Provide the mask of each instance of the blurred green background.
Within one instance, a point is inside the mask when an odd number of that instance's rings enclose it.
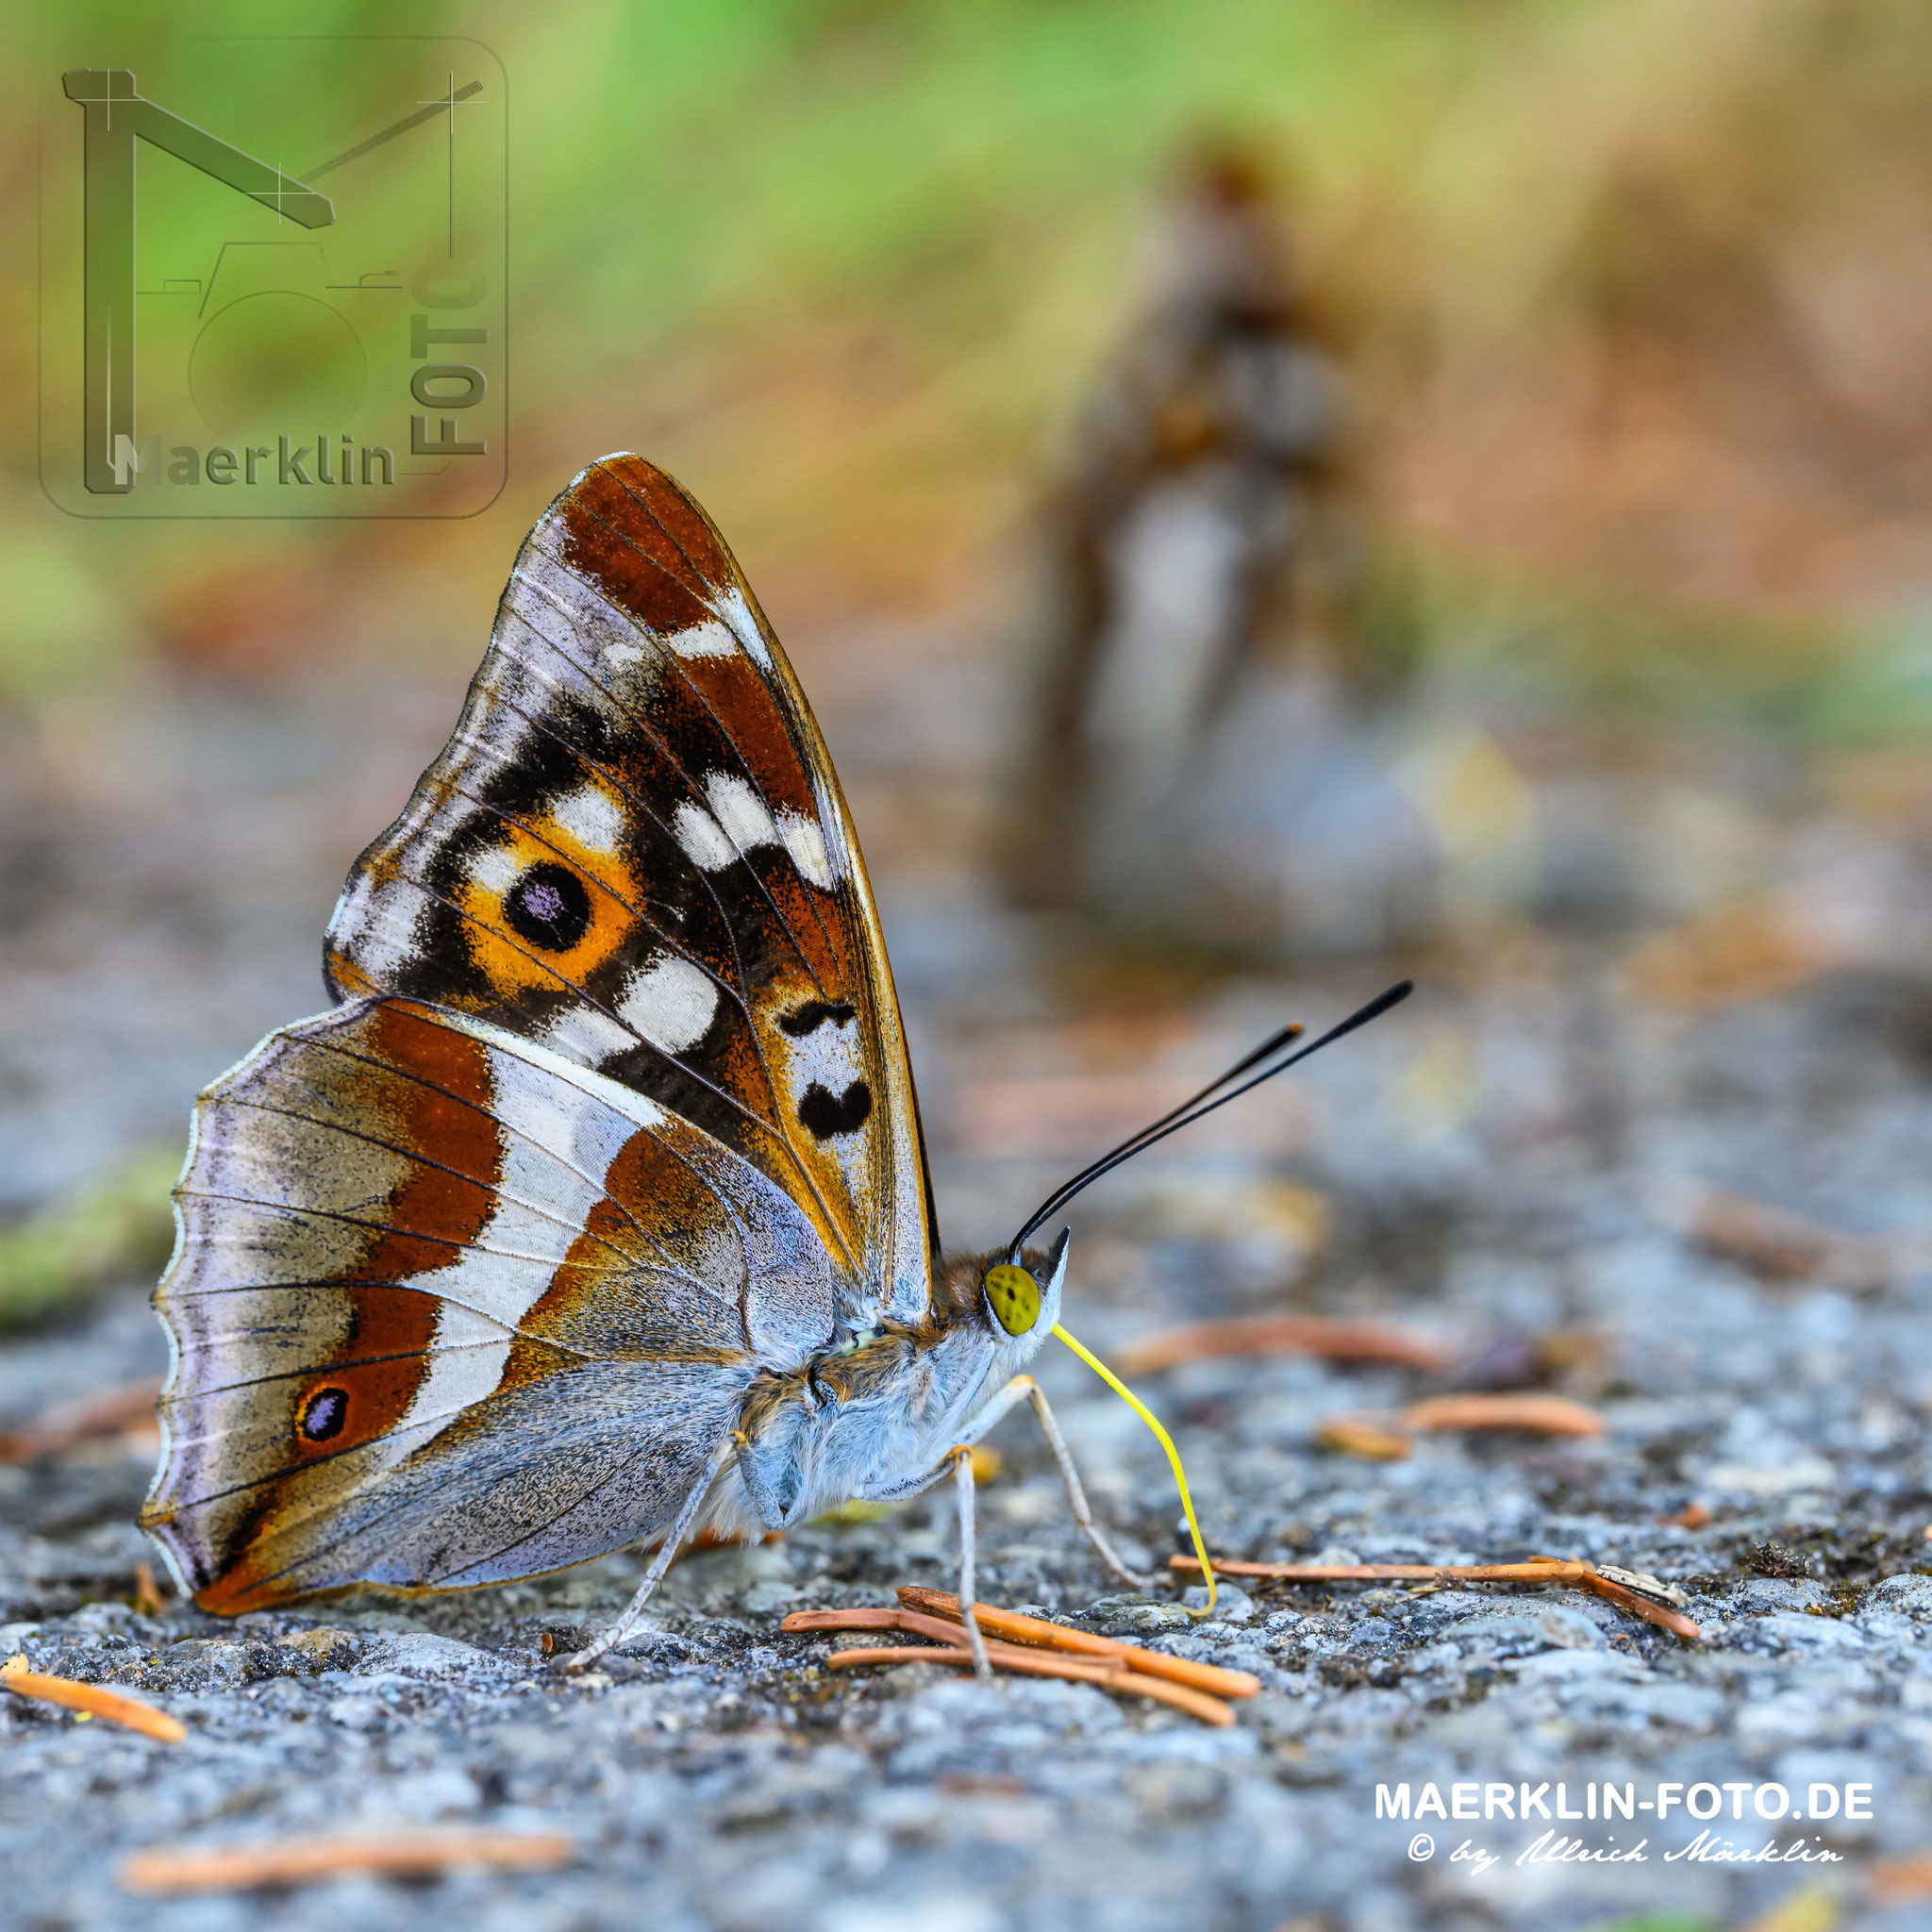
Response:
[[[1643,917],[1688,922],[1630,982],[1689,1007],[1802,981],[1828,961],[1884,957],[1888,853],[1932,846],[1924,735],[1932,724],[1932,13],[1911,0],[736,0],[734,5],[308,6],[273,24],[314,40],[303,96],[265,102],[222,81],[258,10],[112,4],[7,15],[0,355],[0,962],[9,985],[0,1075],[0,1210],[58,1205],[22,1235],[32,1300],[42,1249],[141,1147],[175,1148],[192,1094],[266,1030],[316,1005],[315,950],[337,881],[446,735],[520,538],[553,493],[596,454],[638,449],[678,474],[723,526],[814,694],[879,879],[903,988],[1016,952],[984,889],[984,854],[1031,622],[1030,533],[1083,393],[1135,313],[1152,207],[1181,152],[1206,135],[1244,142],[1282,182],[1310,298],[1344,344],[1360,423],[1362,508],[1424,668],[1418,709],[1483,719],[1552,811],[1593,838],[1620,818],[1659,885]],[[362,35],[474,36],[508,76],[509,483],[480,515],[411,522],[89,523],[57,511],[37,478],[37,260],[43,147],[79,139],[58,75],[81,64],[186,77],[168,103],[260,154],[321,154],[364,119]],[[1790,908],[1821,905],[1806,839],[1853,824],[1852,940],[1808,932]],[[1616,769],[1622,791],[1576,791],[1583,768]]]
[[[1918,726],[1932,700],[1920,609],[1932,486],[1924,374],[1932,346],[1932,155],[1921,137],[1932,85],[1932,17],[1907,0],[1747,0],[1699,9],[1644,0],[1157,0],[1132,4],[757,4],[302,8],[275,25],[307,35],[468,33],[489,44],[509,75],[512,471],[497,506],[470,524],[125,530],[55,515],[35,487],[36,91],[75,61],[222,64],[225,35],[261,31],[253,8],[95,6],[8,17],[4,442],[4,687],[15,699],[68,690],[151,653],[247,677],[364,654],[472,660],[517,534],[589,455],[632,446],[668,462],[714,508],[787,636],[866,613],[997,607],[1003,548],[1083,380],[1121,324],[1147,199],[1179,144],[1205,129],[1234,130],[1274,156],[1293,188],[1309,276],[1355,338],[1380,513],[1428,587],[1429,648],[1624,705],[1725,709],[1839,736]],[[225,125],[236,139],[291,140],[275,105],[239,102]],[[317,125],[328,123],[333,60],[317,43]]]

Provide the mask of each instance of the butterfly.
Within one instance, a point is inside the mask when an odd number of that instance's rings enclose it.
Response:
[[[539,520],[519,553],[458,726],[393,824],[356,860],[324,941],[330,1011],[278,1030],[200,1097],[176,1201],[177,1245],[155,1301],[173,1345],[161,1463],[141,1520],[203,1608],[235,1614],[364,1584],[409,1593],[504,1583],[659,1539],[632,1605],[573,1665],[622,1641],[683,1542],[701,1528],[741,1537],[797,1524],[843,1502],[909,1497],[954,1472],[962,1488],[962,1601],[974,1646],[970,1444],[1029,1399],[1054,1448],[1076,1519],[1111,1571],[1141,1586],[1095,1524],[1048,1404],[1024,1368],[1058,1323],[1070,1239],[1027,1245],[1073,1183],[993,1254],[949,1257],[941,1250],[905,1032],[851,815],[800,684],[717,528],[681,486],[641,457],[620,454],[587,467]],[[1289,1028],[1199,1096],[1258,1066],[1278,1072]],[[1199,1116],[1179,1108],[1106,1159]]]

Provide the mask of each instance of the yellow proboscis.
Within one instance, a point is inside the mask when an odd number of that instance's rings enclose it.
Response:
[[[1081,1358],[1129,1405],[1159,1441],[1171,1463],[1198,1559],[1206,1581],[1208,1601],[1201,1610],[1187,1612],[1197,1620],[1211,1616],[1217,1597],[1217,1581],[1196,1517],[1181,1458],[1165,1427],[1116,1374],[1058,1323],[1052,1332]]]

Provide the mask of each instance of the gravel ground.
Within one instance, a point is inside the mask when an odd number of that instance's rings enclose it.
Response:
[[[1654,1573],[1683,1587],[1704,1636],[1691,1645],[1567,1589],[1252,1586],[1195,1624],[1169,1593],[1121,1595],[1071,1528],[1047,1456],[1024,1410],[995,1435],[1007,1466],[983,1495],[981,1593],[1261,1678],[1227,1730],[1069,1682],[967,1680],[918,1667],[831,1674],[828,1640],[780,1631],[791,1607],[887,1602],[902,1581],[952,1587],[949,1501],[683,1560],[636,1639],[588,1681],[557,1678],[545,1657],[616,1609],[638,1572],[633,1555],[531,1584],[415,1603],[364,1596],[233,1622],[131,1608],[149,1456],[123,1441],[0,1470],[0,1651],[58,1674],[137,1687],[189,1727],[174,1748],[14,1698],[0,1699],[8,1924],[29,1927],[284,1927],[717,1928],[717,1932],[1125,1932],[1680,1924],[1929,1925],[1925,1907],[1872,1900],[1873,1861],[1932,1843],[1932,1588],[1928,1273],[1909,1244],[1877,1280],[1764,1279],[1682,1231],[1688,1189],[1720,1185],[1869,1237],[1932,1229],[1931,1117],[1916,988],[1843,978],[1689,1019],[1624,997],[1596,954],[1537,940],[1484,968],[1426,963],[1421,996],[1234,1128],[1111,1182],[1077,1218],[1068,1322],[1103,1352],[1170,1320],[1281,1307],[1387,1319],[1442,1337],[1458,1367],[1440,1376],[1280,1357],[1201,1361],[1143,1380],[1182,1447],[1212,1546],[1245,1558],[1484,1561],[1574,1554]],[[1321,1023],[1380,984],[1376,972],[1104,991],[1102,1024],[1075,1021],[1095,982],[1043,964],[1036,941],[931,881],[887,901],[935,1130],[942,1207],[963,1240],[991,1239],[1069,1158],[1146,1101],[1121,1082],[1206,1069],[1289,1010]],[[278,1894],[131,1900],[114,1875],[130,1848],[212,1845],[417,1822],[564,1831],[578,1848],[565,1869],[405,1885],[356,1878]],[[1600,1439],[1422,1436],[1406,1460],[1366,1461],[1318,1445],[1321,1418],[1538,1374],[1607,1416]],[[1131,1415],[1070,1357],[1047,1357],[1042,1374],[1104,1518],[1141,1560],[1174,1551],[1177,1505],[1159,1452]],[[13,1340],[0,1356],[0,1428],[69,1395],[159,1371],[160,1337],[133,1283],[64,1327]],[[1377,1817],[1377,1789],[1476,1783],[1578,1802],[1590,1787],[1745,1786],[1707,1826],[1677,1809],[1577,1822]],[[234,1052],[204,1003],[195,1051],[128,1052],[118,1104],[144,1121]],[[278,988],[326,909],[289,886],[255,913]],[[1781,1784],[1803,1810],[1812,1785],[1870,1787],[1863,1816],[1762,1822],[1754,1793]],[[1670,1857],[1707,1831],[1738,1851],[1796,1845],[1840,1861],[1774,1864]],[[8,1100],[17,1138],[59,1113],[61,1078],[43,1037],[42,1086]],[[1517,1862],[1545,1831],[1637,1862]],[[100,1002],[129,965],[88,941]],[[109,1082],[88,1061],[90,1118],[107,1119]],[[43,1007],[61,971],[57,947],[37,966]]]
[[[186,1610],[147,1618],[130,1608],[144,1463],[115,1449],[0,1471],[0,1644],[46,1671],[140,1687],[188,1723],[189,1742],[172,1749],[10,1699],[0,1709],[9,1788],[9,1890],[15,1923],[45,1928],[123,1923],[113,1864],[132,1845],[212,1843],[415,1820],[563,1828],[582,1848],[568,1871],[405,1888],[357,1879],[283,1897],[278,1925],[604,1926],[981,1928],[1592,1924],[1665,1910],[1731,1925],[1809,1886],[1850,1890],[1869,1858],[1927,1840],[1932,1576],[1922,1575],[1928,1493],[1923,1276],[1862,1298],[1815,1284],[1770,1288],[1669,1230],[1650,1204],[1657,1176],[1730,1166],[1773,1198],[1878,1201],[1909,1221],[1928,1105],[1906,1069],[1846,1051],[1846,1016],[1827,998],[1737,1010],[1696,1030],[1631,1028],[1622,1060],[1632,1154],[1607,1162],[1589,1133],[1526,1132],[1565,1036],[1565,1002],[1521,989],[1457,1011],[1491,1074],[1470,1118],[1420,1138],[1397,1106],[1432,1016],[1393,1024],[1324,1076],[1329,1121],[1301,1170],[1337,1204],[1338,1234],[1307,1302],[1424,1322],[1492,1370],[1524,1337],[1565,1333],[1610,1429],[1591,1441],[1424,1437],[1406,1461],[1363,1462],[1314,1445],[1320,1417],[1401,1404],[1424,1379],[1289,1358],[1197,1362],[1146,1383],[1177,1431],[1216,1548],[1247,1557],[1473,1561],[1570,1553],[1650,1571],[1686,1588],[1704,1640],[1691,1646],[1573,1591],[1230,1588],[1214,1621],[1191,1624],[1173,1603],[1118,1595],[1070,1530],[1048,1463],[1023,1415],[1002,1426],[1008,1468],[985,1494],[985,1593],[1258,1675],[1266,1688],[1224,1731],[1072,1684],[964,1681],[916,1667],[834,1676],[826,1640],[781,1634],[789,1607],[888,1601],[896,1582],[949,1583],[949,1505],[685,1559],[641,1636],[588,1685],[558,1681],[542,1656],[618,1606],[635,1571],[628,1557],[525,1586],[412,1604],[360,1599],[225,1624]],[[1408,1856],[1421,1822],[1376,1818],[1377,1785],[1550,1784],[1696,1785],[1870,1786],[1869,1819],[1813,1824],[1715,1822],[1731,1844],[1829,1847],[1845,1864],[1747,1868],[1662,1857],[1697,1837],[1684,1812],[1570,1827],[1605,1850],[1648,1840],[1642,1864],[1517,1866],[1542,1821],[1436,1824],[1432,1860]],[[1106,1516],[1144,1557],[1173,1548],[1175,1507],[1159,1457],[1132,1418],[1071,1362],[1048,1360],[1046,1380]],[[132,1297],[8,1351],[0,1390],[8,1416],[156,1364],[158,1343]],[[1200,1244],[1141,1237],[1117,1204],[1089,1247],[1103,1264],[1139,1263],[1128,1289],[1104,1304],[1074,1269],[1074,1318],[1106,1343],[1202,1293]],[[260,1902],[244,1897],[143,1905],[155,1928],[253,1924]],[[1695,1532],[1662,1522],[1696,1500],[1712,1520]],[[1449,1857],[1464,1840],[1497,1855],[1493,1868]]]

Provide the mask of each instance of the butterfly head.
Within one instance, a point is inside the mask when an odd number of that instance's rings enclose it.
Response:
[[[1049,1333],[1058,1318],[1072,1231],[1064,1228],[1049,1253],[1014,1248],[997,1251],[981,1266],[980,1292],[988,1312],[998,1330],[1011,1338],[1036,1342]]]
[[[1179,1455],[1163,1426],[1119,1377],[1058,1323],[1071,1230],[1064,1230],[1041,1266],[1024,1246],[1026,1237],[1101,1176],[1136,1155],[1379,1016],[1409,995],[1413,983],[1404,980],[1307,1045],[1292,1050],[1303,1029],[1297,1024],[1281,1028],[1210,1084],[1060,1185],[1022,1226],[1004,1256],[992,1256],[981,1272],[981,1291],[991,1319],[1018,1342],[1006,1353],[1024,1360],[1048,1333],[1056,1334],[1121,1396],[1155,1433],[1170,1459],[1208,1591],[1207,1606],[1190,1615],[1210,1615],[1216,1599],[1217,1583],[1194,1511]]]

